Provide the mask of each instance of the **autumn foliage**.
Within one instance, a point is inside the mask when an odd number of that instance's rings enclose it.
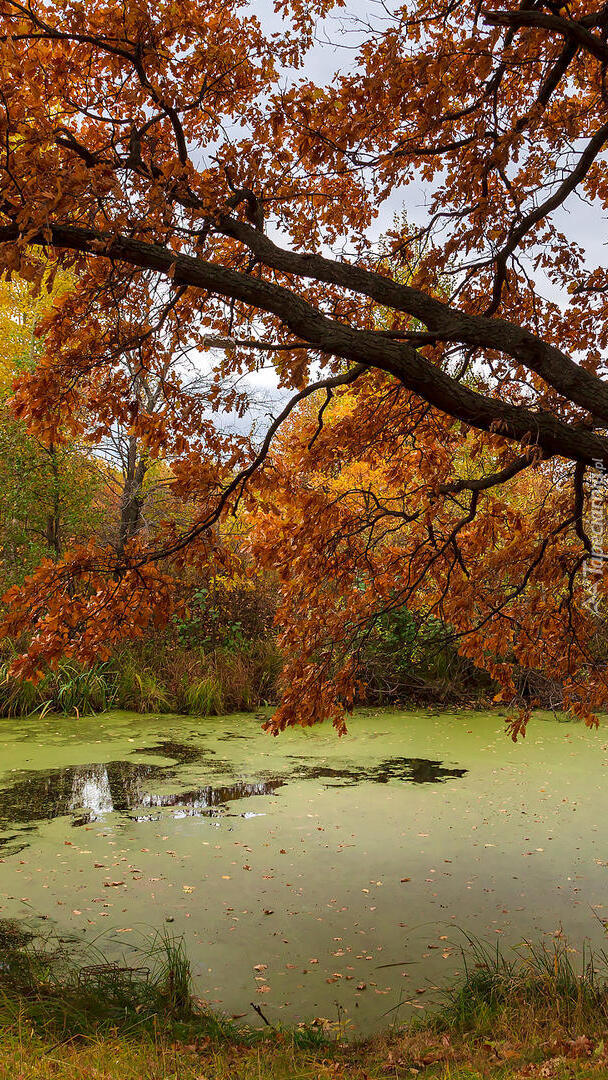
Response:
[[[229,568],[235,550],[222,539],[229,514],[247,523],[250,555],[281,579],[279,626],[287,660],[284,695],[272,729],[330,718],[340,731],[357,693],[357,656],[382,614],[406,604],[418,619],[439,618],[454,643],[499,683],[501,698],[520,708],[513,730],[522,729],[532,702],[519,696],[515,671],[533,668],[562,684],[565,706],[592,723],[608,703],[603,631],[606,585],[600,558],[604,503],[596,496],[608,459],[608,270],[582,245],[566,212],[578,195],[602,221],[608,199],[606,88],[608,13],[598,2],[480,5],[427,0],[377,6],[364,21],[333,0],[275,0],[273,18],[257,19],[254,4],[213,0],[30,0],[0,0],[0,259],[4,270],[42,289],[55,268],[73,277],[75,289],[57,298],[38,331],[45,344],[38,363],[14,385],[13,412],[47,444],[78,438],[100,452],[119,428],[133,459],[117,536],[73,546],[40,566],[9,598],[4,633],[35,633],[15,669],[29,677],[65,653],[91,661],[117,641],[165,623],[176,602],[175,572],[184,566]],[[286,401],[265,432],[248,434],[254,372],[271,363]],[[162,464],[166,496],[161,513],[146,521],[140,497],[145,475]],[[335,76],[311,78],[306,56],[327,38]],[[417,211],[390,224],[386,209],[404,197]]]

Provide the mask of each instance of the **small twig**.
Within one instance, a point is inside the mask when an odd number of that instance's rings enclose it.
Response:
[[[384,964],[380,965],[376,965],[376,970],[394,967],[400,967],[417,963],[416,961],[405,961],[401,962],[397,962]]]
[[[57,1049],[67,1045],[77,1039],[83,1037],[79,1032],[65,1038],[54,1044],[43,1052],[46,1056],[51,1053]]]
[[[272,1027],[271,1023],[264,1014],[260,1006],[253,1002],[250,1002],[251,1007],[253,1008],[255,1012],[259,1015],[266,1025]]]

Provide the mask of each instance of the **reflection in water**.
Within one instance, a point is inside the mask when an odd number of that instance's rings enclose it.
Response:
[[[256,795],[270,794],[285,782],[277,778],[253,783],[236,781],[230,785],[217,787],[209,785],[193,790],[159,795],[149,789],[154,781],[171,779],[174,771],[169,767],[120,761],[115,762],[29,773],[2,792],[0,803],[0,828],[10,824],[24,824],[81,812],[74,824],[84,824],[112,811],[127,813],[139,809],[172,807],[178,811],[177,816],[193,816],[204,813],[231,801]]]
[[[3,790],[0,802],[0,824],[38,822],[85,810],[92,816],[112,810],[125,810],[139,801],[143,794],[145,781],[162,774],[164,770],[160,766],[136,765],[126,762],[112,762],[108,764],[96,764],[43,771],[22,772],[14,783]]]
[[[271,794],[286,782],[280,779],[274,779],[256,783],[236,782],[231,785],[218,787],[207,786],[203,788],[173,795],[162,795],[146,794],[139,805],[143,807],[156,807],[160,808],[169,807],[178,808],[175,817],[195,816],[210,811],[215,807],[243,798],[247,798],[257,795],[264,795]],[[135,820],[142,820],[142,815],[137,815]]]
[[[212,750],[165,740],[139,751],[173,759],[174,764],[166,765],[118,761],[42,771],[21,772],[0,794],[0,830],[4,832],[15,824],[31,827],[37,822],[70,815],[74,825],[86,824],[108,813],[117,812],[139,821],[160,816],[160,810],[171,808],[175,817],[210,815],[226,804],[254,796],[271,794],[289,781],[322,781],[326,787],[355,785],[366,782],[385,784],[396,781],[418,784],[439,783],[466,775],[466,769],[445,767],[441,761],[418,758],[393,758],[366,766],[350,763],[340,767],[334,767],[302,757],[292,756],[290,766],[282,778],[263,776],[252,782],[233,779],[231,764],[213,757],[210,766],[215,774],[231,773],[231,782],[216,786],[208,784],[192,789],[164,793],[157,788],[177,781],[180,765],[189,764],[214,754]],[[5,837],[2,842],[12,850],[16,837]]]
[[[114,810],[114,805],[107,766],[88,766],[86,771],[77,769],[73,770],[72,791],[67,807],[68,812],[84,809],[93,817]]]
[[[393,758],[371,766],[351,766],[343,768],[334,768],[318,764],[303,764],[294,766],[293,776],[299,779],[318,779],[337,782],[333,784],[329,782],[324,786],[351,786],[364,782],[381,783],[386,784],[393,780],[401,780],[417,784],[442,783],[449,779],[463,777],[469,770],[462,768],[445,768],[441,761],[418,758]],[[297,761],[303,759],[293,757]]]
[[[31,831],[31,827],[26,827],[18,834],[14,833],[0,838],[0,858],[6,856],[20,854],[28,845],[28,840],[21,837]]]
[[[131,752],[138,754],[144,754],[148,756],[158,756],[167,758],[180,765],[198,762],[207,759],[212,759],[214,771],[223,771],[225,767],[229,767],[229,763],[224,761],[218,761],[216,751],[206,746],[198,746],[191,743],[185,743],[174,740],[162,740],[152,745],[144,746],[135,749]]]

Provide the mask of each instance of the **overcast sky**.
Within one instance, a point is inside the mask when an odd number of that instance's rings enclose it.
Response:
[[[283,78],[286,82],[305,76],[325,85],[340,71],[352,71],[356,63],[357,47],[362,38],[362,30],[357,20],[372,20],[377,27],[386,19],[386,12],[400,7],[401,3],[394,0],[346,0],[344,7],[336,7],[329,17],[317,24],[317,43],[309,54],[303,71],[284,71]],[[594,266],[605,261],[606,233],[605,222],[597,209],[582,202],[578,195],[573,194],[555,216],[555,221],[586,250],[588,266]],[[370,231],[370,240],[376,240],[390,226],[395,212],[405,210],[412,225],[425,222],[425,192],[421,186],[414,183],[393,193],[391,197],[380,209],[379,214]],[[250,377],[248,383],[266,403],[269,412],[277,412],[277,406],[286,396],[277,391],[277,381],[274,372],[272,368]],[[251,0],[249,10],[259,18],[267,33],[279,29],[281,22],[274,10],[273,0]],[[548,282],[539,283],[546,295],[555,301],[560,299]],[[238,423],[239,427],[251,424],[250,417]]]
[[[317,44],[308,52],[304,68],[297,71],[284,70],[281,77],[285,84],[304,78],[312,79],[321,85],[329,83],[335,75],[343,71],[351,71],[356,62],[357,49],[364,36],[362,24],[372,19],[376,26],[387,19],[386,12],[401,5],[390,0],[347,0],[343,7],[338,7],[325,19],[318,22],[316,29]],[[242,420],[232,416],[225,416],[224,425],[241,429],[250,427],[254,415],[260,421],[265,413],[274,415],[290,394],[278,390],[275,370],[269,365],[266,369],[247,378],[247,384],[260,400],[258,408]],[[380,212],[370,231],[370,240],[376,241],[392,222],[394,214],[405,208],[412,222],[424,221],[423,192],[411,185],[402,191],[397,192],[380,208]],[[267,33],[281,29],[282,21],[274,10],[273,0],[251,0],[249,7],[251,13],[256,15]]]

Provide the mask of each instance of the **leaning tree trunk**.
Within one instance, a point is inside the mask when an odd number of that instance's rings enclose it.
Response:
[[[144,457],[138,454],[137,441],[135,436],[131,436],[129,439],[119,527],[118,544],[118,551],[121,556],[128,541],[134,537],[140,530],[142,526],[142,510],[144,499],[142,487],[146,471],[146,463]]]
[[[55,559],[59,559],[61,555],[61,509],[59,468],[56,449],[52,442],[47,449],[49,457],[52,479],[52,504],[47,516],[46,533],[46,538],[49,549],[53,552]]]

